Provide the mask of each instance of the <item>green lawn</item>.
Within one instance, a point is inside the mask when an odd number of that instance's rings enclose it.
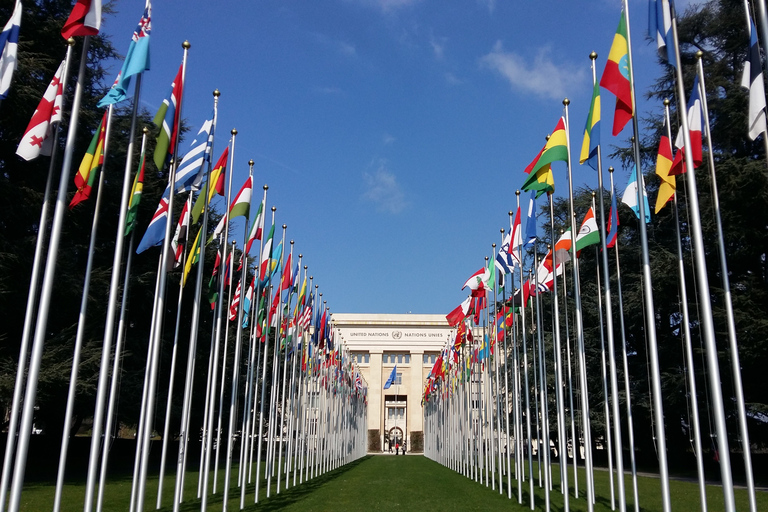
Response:
[[[517,504],[517,486],[513,481],[513,500],[469,479],[422,456],[369,456],[277,495],[266,499],[262,490],[261,503],[253,505],[253,487],[249,488],[246,498],[246,510],[331,511],[413,511],[529,510],[527,491],[522,506]],[[52,509],[54,485],[46,484],[29,484],[24,490],[22,507],[23,511],[43,511]],[[671,481],[672,505],[674,511],[700,511],[697,483]],[[104,511],[129,510],[130,478],[109,480],[105,494]],[[658,479],[640,477],[639,481],[640,503],[642,511],[661,511],[660,487]],[[83,482],[72,482],[65,487],[62,511],[82,511],[84,487]],[[598,470],[595,474],[597,497],[595,511],[611,511],[608,474]],[[200,510],[200,502],[194,498],[198,473],[189,472],[185,494],[188,498],[181,508],[185,511]],[[722,489],[712,485],[708,490],[708,510],[723,510]],[[576,511],[587,510],[584,493],[583,469],[580,476],[580,499],[570,499],[570,509]],[[154,510],[157,480],[156,475],[148,480],[146,510]],[[163,511],[171,510],[173,479],[166,479]],[[557,487],[551,494],[551,510],[563,511],[563,498]],[[748,510],[745,489],[736,491],[737,510]],[[239,510],[239,489],[233,489],[230,495],[229,510]],[[536,510],[544,510],[544,491],[537,486],[535,490]],[[758,492],[758,510],[768,510],[768,492]],[[209,500],[209,510],[221,510],[221,486],[218,495]],[[631,504],[631,478],[627,478],[628,500]],[[554,482],[559,480],[556,466],[553,470]]]

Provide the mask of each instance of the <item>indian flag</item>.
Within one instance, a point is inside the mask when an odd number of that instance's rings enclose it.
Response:
[[[600,241],[600,235],[596,221],[593,208],[590,207],[583,221],[579,232],[576,238],[576,250],[579,251],[588,246],[598,244]]]

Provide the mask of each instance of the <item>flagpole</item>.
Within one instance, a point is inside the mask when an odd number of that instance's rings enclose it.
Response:
[[[61,232],[67,201],[67,189],[69,182],[83,90],[90,36],[84,37],[78,78],[72,105],[71,117],[64,154],[58,192],[53,216],[49,246],[45,267],[30,360],[20,425],[18,430],[19,434],[10,493],[9,512],[15,512],[19,510],[33,419],[39,374],[46,335],[51,298],[55,275]],[[23,366],[24,362],[20,360],[18,365]]]
[[[287,373],[288,345],[287,347],[287,331],[288,327],[286,324],[286,331],[285,336],[286,342],[283,344],[285,353],[283,359],[282,383],[281,398],[281,412],[280,433],[278,449],[277,481],[276,492],[280,494],[282,467],[282,461],[283,435],[285,419],[285,393]],[[278,293],[282,294],[283,281],[286,269],[283,267],[281,274],[281,280],[279,286]],[[290,250],[288,262],[290,263],[293,251],[294,241],[290,240]],[[287,306],[289,309],[291,296],[289,291]],[[280,318],[279,324],[279,328],[282,329],[282,318]],[[278,316],[282,317],[282,307]],[[290,268],[287,270],[290,272]]]
[[[115,313],[117,306],[117,297],[121,272],[125,223],[131,186],[130,182],[131,172],[133,165],[133,152],[136,129],[138,106],[143,72],[137,75],[134,91],[134,100],[130,132],[128,142],[121,200],[109,292],[108,304],[99,375],[90,450],[84,507],[84,512],[91,512],[93,508],[93,495],[99,463],[99,455],[102,432],[102,427],[107,389],[108,371],[111,353],[111,345],[114,334]]]
[[[534,264],[537,270],[535,274],[537,325],[537,335],[539,358],[540,392],[540,399],[542,406],[542,427],[544,451],[544,478],[545,500],[545,510],[550,511],[550,488],[551,486],[549,469],[550,465],[550,450],[549,445],[550,441],[549,436],[547,384],[546,373],[546,366],[544,346],[540,293],[538,279],[538,253],[534,243]],[[538,452],[542,449],[542,440],[538,440]]]
[[[693,167],[692,151],[687,116],[681,115],[680,120],[683,133],[686,171],[687,197],[691,220],[691,237],[701,309],[700,319],[702,323],[706,353],[709,384],[714,410],[725,508],[726,512],[735,511],[735,505],[729,448],[715,334],[710,291],[705,254],[696,178]],[[664,473],[662,478],[665,512],[670,509],[669,500],[668,478],[666,474],[666,464],[665,441],[662,437],[659,452],[664,454]],[[678,96],[681,105],[685,105],[685,96],[681,67],[676,66],[676,84]],[[657,394],[661,394],[658,370],[658,361],[656,357],[655,328],[652,332],[653,338],[654,389],[659,388]],[[681,63],[675,11],[672,5],[672,29],[675,45],[676,61]],[[658,426],[663,419],[659,402],[659,407],[656,412]],[[640,199],[641,219],[644,212],[644,202]],[[645,236],[645,224],[641,222],[641,235]],[[636,157],[639,162],[639,149],[636,144],[635,149]],[[645,249],[644,264],[647,264],[647,249]],[[649,294],[646,299],[652,306],[652,299]],[[635,134],[639,133],[635,117]],[[645,267],[649,278],[650,269]]]
[[[32,326],[35,318],[41,267],[46,238],[49,210],[51,206],[51,191],[53,184],[55,160],[58,149],[58,139],[60,128],[59,122],[54,131],[52,149],[41,210],[30,282],[27,298],[25,317],[13,397],[11,403],[11,416],[8,427],[0,488],[0,512],[5,512],[6,499],[16,445],[19,410],[22,403],[22,398]],[[66,41],[67,47],[62,81],[65,85],[68,80],[68,74],[72,51],[75,41],[72,37]],[[62,95],[62,110],[64,105]]]
[[[174,487],[174,495],[173,508],[174,512],[178,512],[179,506],[183,498],[183,486],[186,463],[186,446],[189,438],[186,419],[189,415],[191,406],[191,397],[194,378],[195,357],[197,350],[198,333],[200,314],[200,299],[202,291],[202,280],[205,258],[205,237],[207,237],[208,220],[209,214],[210,184],[213,149],[213,144],[211,150],[211,158],[208,163],[207,176],[207,187],[204,197],[204,207],[199,249],[200,253],[196,275],[196,281],[190,331],[190,337],[182,409],[176,479]],[[214,102],[214,117],[211,132],[212,139],[217,125],[218,107],[220,91],[216,88],[213,92]]]
[[[496,428],[496,434],[498,458],[499,494],[503,494],[503,466],[502,468],[503,459],[501,453],[501,430],[500,406],[499,399],[500,395],[499,374],[499,358],[498,355],[494,359],[495,366],[494,370],[496,390],[495,396]],[[498,273],[494,264],[488,268],[493,272],[494,282],[493,291],[494,311],[491,326],[492,340],[496,345],[498,351],[500,349],[497,337],[498,329],[498,311],[497,292],[498,284],[495,279]],[[493,253],[493,262],[496,258],[496,244],[492,243]],[[452,406],[453,402],[453,396],[451,393],[449,405]],[[451,421],[453,421],[453,407],[451,407]],[[451,457],[451,465],[453,465],[453,457]],[[452,382],[451,384],[451,392],[452,390]]]
[[[507,491],[508,499],[512,499],[511,478],[510,440],[509,429],[509,384],[508,371],[509,367],[507,342],[506,321],[505,317],[505,325],[503,342],[504,344],[504,406],[505,428],[505,444],[507,487]],[[501,243],[503,244],[505,230],[501,228]],[[464,368],[464,364],[460,369],[463,378]],[[514,304],[512,310],[512,316],[514,320]],[[514,288],[514,276],[511,283]]]
[[[629,72],[633,110],[632,118],[634,138],[633,148],[638,178],[637,192],[639,212],[639,226],[642,257],[642,264],[644,295],[644,302],[646,313],[646,334],[650,352],[651,376],[655,429],[658,445],[659,470],[662,495],[662,504],[664,512],[669,512],[671,508],[665,431],[662,398],[655,316],[647,232],[645,220],[645,204],[641,177],[641,160],[639,146],[639,126],[634,106],[636,97],[633,76],[632,51],[628,5],[628,0],[622,0],[626,21]],[[691,164],[690,139],[687,129],[687,116],[680,115],[681,123],[686,141],[687,165]],[[677,65],[678,97],[682,105],[685,105],[680,65]],[[677,45],[676,20],[672,10],[672,24],[675,41],[676,62],[681,62]],[[697,256],[704,254],[697,249]],[[690,168],[688,175],[694,174]],[[699,249],[703,250],[703,244]]]
[[[107,158],[109,139],[113,109],[113,105],[109,105],[107,116],[103,146],[102,161],[93,215],[91,233],[88,251],[80,309],[74,349],[64,422],[54,500],[54,512],[59,512],[61,504],[61,494],[63,488],[72,419],[77,389],[77,382],[80,363],[83,339],[85,332],[90,283],[101,207],[103,197],[102,193],[104,180],[105,163]]]
[[[732,376],[737,405],[737,412],[739,423],[739,432],[741,439],[750,508],[750,512],[756,512],[757,508],[749,438],[740,363],[730,282],[720,210],[719,196],[716,178],[714,158],[706,93],[705,79],[702,60],[703,52],[699,51],[695,54],[697,58],[697,69],[700,81],[702,103],[709,156],[707,160],[710,173],[713,206],[718,240],[718,252],[720,263],[726,313]],[[768,136],[765,132],[763,137],[768,145]],[[768,147],[766,152],[768,156]]]

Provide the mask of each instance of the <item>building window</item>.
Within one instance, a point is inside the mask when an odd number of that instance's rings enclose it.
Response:
[[[397,361],[398,363],[402,363],[403,361],[403,354],[397,354]]]
[[[425,353],[423,357],[423,363],[426,364],[433,364],[435,363],[437,358],[437,354],[435,353]]]
[[[405,363],[408,364],[410,363],[410,354],[406,354],[404,355],[405,361]]]
[[[364,356],[364,362],[365,364],[369,364],[370,360],[370,356],[369,353],[365,353]]]
[[[402,373],[398,372],[397,371],[394,384],[398,385],[402,385]]]
[[[385,364],[410,364],[410,353],[400,352],[402,353],[387,353],[383,354],[382,362]]]
[[[389,355],[385,353],[384,355],[383,353],[383,359],[382,359],[384,364],[386,364],[388,363]]]
[[[423,364],[428,364],[429,360],[429,355],[427,354],[423,354]]]

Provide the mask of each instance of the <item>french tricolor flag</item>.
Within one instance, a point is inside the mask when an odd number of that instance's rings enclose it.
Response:
[[[696,76],[693,86],[693,90],[689,99],[687,109],[687,117],[689,128],[691,144],[691,150],[693,162],[693,169],[698,168],[702,163],[703,158],[702,145],[703,113],[702,104],[701,89],[698,76]],[[684,173],[686,170],[684,163],[684,142],[682,129],[679,129],[675,143],[675,146],[678,150],[672,164],[669,175],[676,175]]]

